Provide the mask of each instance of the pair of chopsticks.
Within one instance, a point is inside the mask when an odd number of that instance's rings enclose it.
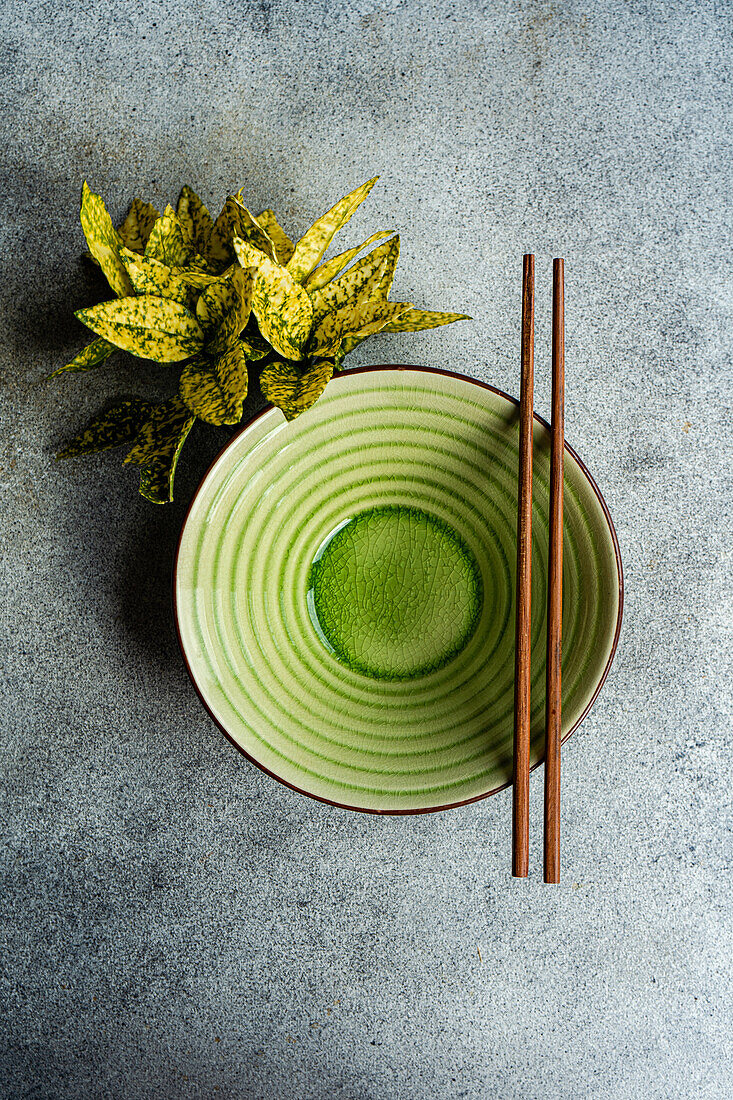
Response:
[[[525,255],[523,272],[517,549],[513,780],[513,830],[512,875],[519,878],[528,876],[529,820],[531,627],[532,489],[534,354],[534,255]],[[544,819],[544,881],[551,884],[560,882],[560,780],[563,504],[564,412],[564,260],[556,258],[553,263],[552,350],[552,395],[546,683]]]

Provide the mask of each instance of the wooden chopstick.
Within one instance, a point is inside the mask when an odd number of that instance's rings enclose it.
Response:
[[[528,877],[529,817],[530,699],[531,627],[532,491],[533,397],[534,373],[534,255],[525,255],[523,269],[519,460],[517,544],[515,661],[513,771],[513,802],[512,873],[514,877]]]
[[[544,882],[560,883],[560,780],[561,758],[561,668],[562,634],[563,532],[564,424],[564,259],[555,259],[553,265],[551,460],[550,475],[550,498],[547,633],[544,816]]]

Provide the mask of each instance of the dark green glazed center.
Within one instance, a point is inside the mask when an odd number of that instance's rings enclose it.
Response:
[[[482,606],[482,586],[479,568],[472,552],[456,532],[442,520],[416,508],[398,505],[378,507],[361,513],[337,529],[322,546],[311,567],[308,596],[309,613],[320,636],[339,659],[355,670],[383,681],[414,678],[440,668],[461,651],[475,630]]]

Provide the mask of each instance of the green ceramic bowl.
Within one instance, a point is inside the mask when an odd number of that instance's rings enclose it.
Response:
[[[289,423],[271,407],[240,431],[212,465],[191,504],[180,538],[173,587],[181,648],[194,685],[213,719],[238,748],[269,774],[302,793],[349,808],[386,814],[432,811],[485,797],[510,783],[512,760],[518,409],[514,399],[462,375],[417,368],[380,368],[345,372],[335,378],[312,410]],[[617,540],[607,508],[588,471],[568,446],[565,466],[563,665],[563,737],[567,737],[583,719],[605,680],[615,649],[622,614],[622,572]],[[535,418],[531,739],[533,765],[543,756],[549,453],[548,426]]]

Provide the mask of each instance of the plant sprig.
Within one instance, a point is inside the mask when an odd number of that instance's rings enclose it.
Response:
[[[296,244],[290,239],[270,208],[255,217],[244,204],[241,192],[229,197],[215,220],[194,190],[184,186],[175,210],[170,205],[162,212],[136,197],[123,223],[116,229],[101,197],[82,185],[81,222],[91,259],[98,265],[116,297],[75,314],[97,337],[50,377],[97,369],[118,349],[178,369],[178,395],[157,405],[136,398],[117,403],[94,420],[56,456],[65,458],[132,443],[124,462],[140,468],[140,493],[157,504],[172,501],[175,468],[182,446],[196,418],[213,425],[232,425],[241,421],[251,371],[258,371],[262,395],[291,419],[313,406],[350,351],[374,334],[425,330],[466,318],[464,314],[418,310],[413,304],[388,301],[399,253],[399,236],[382,230],[327,261],[322,260],[336,233],[344,227],[372,189],[377,176],[349,193],[317,220]]]

